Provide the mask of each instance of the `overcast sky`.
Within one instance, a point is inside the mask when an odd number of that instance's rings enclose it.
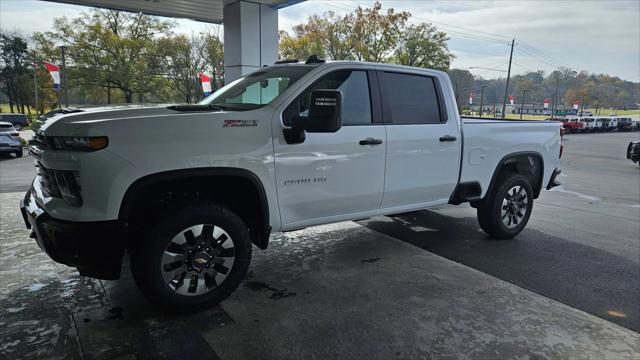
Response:
[[[507,70],[510,38],[517,38],[512,72],[521,73],[532,70],[542,69],[548,72],[560,65],[596,73],[606,73],[636,82],[640,81],[640,0],[620,1],[613,0],[605,1],[438,1],[381,0],[384,9],[391,7],[412,13],[412,22],[433,22],[437,27],[450,35],[449,47],[456,56],[452,66],[459,68],[481,67]],[[53,18],[65,15],[72,17],[89,8],[32,0],[0,0],[0,26],[7,30],[16,30],[24,33],[51,30]],[[359,0],[343,0],[339,1],[311,0],[280,10],[279,19],[279,29],[290,30],[293,25],[303,22],[310,15],[332,10],[338,13],[350,12],[358,6],[370,6],[375,1]],[[202,31],[213,25],[187,20],[178,20],[177,31],[187,33]],[[472,73],[488,78],[506,76],[503,72],[473,68]]]

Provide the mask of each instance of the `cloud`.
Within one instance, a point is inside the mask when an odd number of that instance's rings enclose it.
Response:
[[[511,38],[524,43],[515,47],[513,72],[518,73],[534,69],[549,71],[562,64],[578,70],[615,75],[627,80],[638,81],[640,77],[640,2],[636,0],[623,1],[398,1],[381,0],[384,9],[390,7],[411,12],[415,22],[432,21],[440,29],[450,34],[449,48],[458,56],[453,63],[454,67],[464,68],[508,61],[509,49],[507,45]],[[0,0],[0,26],[7,30],[15,30],[25,33],[50,30],[54,18],[64,15],[71,17],[91,8],[31,0]],[[330,10],[344,14],[360,6],[370,6],[375,2],[371,0],[334,1],[320,0],[305,2],[280,10],[279,29],[290,30],[293,25],[303,22],[312,14],[320,14]],[[178,20],[177,32],[187,33],[203,31],[211,25],[187,20]],[[473,72],[487,78],[503,76],[501,72],[473,70]],[[498,39],[502,44],[485,38]]]

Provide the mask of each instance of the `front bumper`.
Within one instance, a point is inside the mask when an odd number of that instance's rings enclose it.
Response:
[[[111,280],[118,279],[121,273],[121,268],[126,242],[126,223],[119,221],[81,222],[62,221],[53,218],[37,203],[31,188],[21,202],[20,209],[27,228],[33,230],[31,235],[40,247],[50,258],[59,263],[78,268],[81,275],[95,278]]]
[[[640,159],[640,142],[630,142],[627,148],[627,153],[626,157],[634,162],[638,162]]]
[[[561,184],[556,178],[561,172],[561,170],[557,168],[554,170],[549,182],[546,188],[548,190],[552,189],[553,187],[560,186]]]

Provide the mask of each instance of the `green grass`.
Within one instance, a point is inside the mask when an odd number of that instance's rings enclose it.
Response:
[[[2,113],[11,113],[11,110],[9,104],[5,103],[0,103],[0,109]],[[19,109],[18,108],[14,106],[14,113],[20,113]],[[52,110],[48,108],[45,108],[45,112],[50,111],[48,110]],[[32,109],[32,116],[35,112],[34,109]],[[28,116],[28,111],[26,113]],[[26,111],[26,106],[25,109]]]
[[[600,109],[600,111],[599,115],[606,116],[610,114],[615,113],[619,116],[626,115],[640,115],[640,110],[625,110],[605,109]],[[589,111],[593,113],[594,114],[596,114],[596,109],[585,109],[585,111]]]

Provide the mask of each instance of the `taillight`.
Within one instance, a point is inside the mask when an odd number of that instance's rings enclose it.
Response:
[[[564,133],[564,129],[562,128],[560,128],[561,143],[560,145],[559,158],[561,158],[563,153],[563,145],[562,140]]]

